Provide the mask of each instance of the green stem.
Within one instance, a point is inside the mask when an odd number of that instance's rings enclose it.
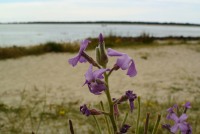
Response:
[[[139,95],[137,101],[138,99],[138,113],[136,127],[136,134],[139,134],[139,126],[140,112],[140,97]]]
[[[154,127],[152,134],[156,134],[157,132],[158,127],[161,119],[161,115],[159,113],[157,119],[157,120]]]
[[[126,121],[128,116],[128,112],[127,112],[122,123],[121,127],[123,127],[123,125],[124,125]]]
[[[97,119],[93,114],[93,117],[97,126],[99,134],[103,134],[101,132],[101,130],[100,126]]]
[[[105,120],[107,125],[108,133],[111,134],[112,133],[110,128],[108,119],[106,115],[104,115]],[[105,111],[105,109],[102,101],[100,101],[100,104],[102,111]]]
[[[105,81],[107,84],[107,89],[105,91],[107,98],[109,104],[110,114],[109,116],[113,127],[114,133],[116,134],[118,129],[117,128],[117,127],[114,115],[114,105],[112,101],[109,89],[108,76],[106,73],[104,76],[105,77]]]

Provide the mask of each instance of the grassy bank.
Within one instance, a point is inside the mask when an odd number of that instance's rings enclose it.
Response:
[[[58,53],[69,52],[71,53],[76,52],[79,50],[79,42],[67,43],[48,42],[43,44],[32,46],[26,47],[20,46],[4,47],[0,47],[0,60],[5,59],[14,58],[18,58],[23,56],[34,55],[39,55],[52,52]],[[156,37],[152,37],[145,33],[137,37],[123,37],[113,36],[111,35],[105,38],[106,43],[106,47],[126,47],[143,46],[158,45],[163,44],[167,45],[178,44],[185,44],[192,41],[196,41],[198,44],[200,41],[200,37],[166,37],[160,38]],[[90,44],[87,49],[92,49],[96,47],[97,46],[96,42],[98,42],[98,39],[94,38],[88,38],[92,41]]]

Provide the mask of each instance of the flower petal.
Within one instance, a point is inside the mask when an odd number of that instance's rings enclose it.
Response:
[[[80,55],[78,55],[74,57],[69,59],[68,61],[69,65],[70,63],[73,67],[76,66],[80,58]]]
[[[120,56],[117,60],[116,64],[123,70],[124,70],[128,69],[129,65],[130,61],[131,63],[131,59],[127,54],[123,54],[125,55]]]
[[[176,124],[170,128],[170,131],[174,133],[176,133],[178,130],[178,124]]]
[[[89,110],[85,104],[82,106],[80,106],[80,112],[82,112],[82,114],[86,114],[84,115],[89,116],[91,114]]]
[[[129,100],[130,107],[131,111],[132,112],[134,108],[134,102],[133,102],[137,97],[137,95],[132,93],[134,92],[129,90],[125,92],[127,93],[125,94],[126,96]]]
[[[92,83],[88,85],[90,92],[96,95],[100,95],[102,91],[106,90],[106,86],[103,84],[99,84],[95,82],[92,82]]]
[[[109,56],[121,56],[125,54],[120,52],[119,52],[110,48],[108,48],[107,53]]]
[[[80,64],[81,63],[87,62],[87,61],[82,55],[79,60]]]
[[[75,57],[68,60],[68,63],[72,65],[73,67],[77,65],[78,61],[82,63],[87,61],[86,60],[86,59],[81,56],[82,53],[86,48],[87,47],[89,42],[91,41],[88,40],[83,40],[81,43],[79,51],[77,56],[75,56]]]
[[[134,101],[137,97],[137,95],[132,92],[134,91],[129,90],[128,91],[127,90],[125,94],[129,100]]]
[[[81,41],[81,43],[79,53],[82,53],[87,47],[90,42],[90,41],[86,39],[86,40]]]
[[[191,108],[191,103],[190,102],[186,102],[184,106],[184,107],[188,109]]]
[[[181,123],[179,123],[179,127],[182,132],[186,132],[189,128],[188,129],[188,124],[185,122]]]
[[[180,120],[179,119],[175,113],[171,113],[170,115],[170,119],[174,120],[176,123]]]
[[[133,59],[132,62],[128,70],[127,75],[130,75],[128,76],[132,77],[136,76],[137,72],[135,66]]]
[[[91,63],[90,66],[88,70],[85,75],[85,78],[87,82],[91,82],[94,78],[93,76],[92,67],[93,67]]]
[[[186,114],[182,114],[179,119],[180,121],[181,122],[185,121],[188,117]]]
[[[94,71],[93,75],[95,79],[100,78],[100,79],[104,77],[101,75],[110,69],[100,69],[95,71]]]

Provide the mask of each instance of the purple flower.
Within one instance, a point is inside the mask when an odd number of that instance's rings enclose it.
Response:
[[[85,50],[90,42],[89,40],[83,40],[81,43],[80,48],[78,53],[75,57],[68,60],[69,64],[71,64],[73,67],[77,65],[78,62],[83,63],[83,62],[87,62],[87,61],[82,55]]]
[[[121,96],[121,98],[116,101],[117,104],[121,104],[119,103],[129,100],[130,107],[131,111],[132,112],[134,108],[134,101],[137,97],[137,95],[132,93],[134,92],[129,90],[127,91],[126,91],[125,95]]]
[[[86,78],[85,84],[87,84],[89,88],[90,92],[96,95],[102,94],[101,93],[101,92],[107,89],[106,85],[101,79],[104,77],[102,76],[103,74],[104,73],[110,69],[101,69],[94,71],[92,70],[92,66],[91,64],[88,70],[85,75],[85,80]]]
[[[123,70],[127,70],[128,68],[127,75],[129,75],[130,77],[134,77],[137,73],[133,59],[130,58],[127,54],[119,52],[110,48],[108,48],[107,52],[109,56],[118,56],[119,58],[117,60],[116,65]]]
[[[94,109],[88,109],[86,105],[85,104],[81,106],[80,105],[80,110],[82,113],[83,114],[87,116],[92,115],[99,115],[103,113],[100,111],[98,111]]]
[[[85,104],[82,106],[80,106],[80,110],[82,113],[83,114],[87,116],[88,116],[92,113],[90,111]]]
[[[170,124],[162,124],[162,128],[167,129],[169,132],[171,127]]]
[[[188,111],[186,110],[191,108],[191,103],[190,102],[186,102],[183,106],[184,106],[184,113],[185,113]]]
[[[126,90],[126,95],[129,101],[130,106],[131,110],[131,113],[133,111],[134,107],[134,101],[137,97],[137,95],[132,93],[134,92],[129,90],[127,92]]]
[[[171,119],[175,121],[174,127],[173,125],[170,129],[170,130],[172,133],[176,133],[178,130],[178,129],[182,130],[180,131],[184,133],[185,132],[187,132],[188,128],[188,123],[184,121],[186,120],[188,116],[186,114],[182,114],[179,118],[175,115],[177,114],[172,114],[171,117]]]
[[[174,109],[178,107],[176,104],[174,106],[167,109],[168,114],[166,118],[169,120],[170,118],[171,120],[171,117],[174,113],[175,115]]]
[[[192,134],[192,128],[188,123],[187,127],[188,125],[188,130],[185,132],[181,132],[184,134]]]
[[[190,102],[186,102],[184,105],[184,106],[186,109],[190,109],[191,107],[191,103]]]
[[[130,127],[129,125],[125,124],[124,124],[120,130],[120,134],[121,133],[123,134],[127,132]]]

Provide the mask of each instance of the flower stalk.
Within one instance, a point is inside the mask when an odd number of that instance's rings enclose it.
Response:
[[[149,121],[150,113],[147,113],[146,116],[146,118],[144,130],[144,134],[147,134],[148,130]]]
[[[109,89],[108,76],[109,75],[105,74],[104,73],[105,81],[107,84],[107,90],[105,90],[105,94],[106,94],[109,105],[109,109],[110,113],[109,117],[111,121],[114,132],[114,134],[116,134],[118,130],[115,119],[114,114],[114,105],[112,101]]]
[[[100,126],[98,121],[96,117],[95,116],[94,114],[93,117],[97,126],[98,132],[100,134],[102,134]]]
[[[140,112],[140,107],[141,101],[140,100],[140,96],[138,96],[138,112],[136,126],[136,134],[139,134],[139,126]]]
[[[123,120],[121,127],[123,127],[126,121],[128,116],[128,112],[127,112]]]
[[[105,114],[104,116],[106,123],[108,131],[109,134],[111,134],[112,133],[110,127],[109,123],[108,118]],[[102,101],[100,101],[100,106],[103,112],[104,111],[105,111],[104,105]]]
[[[75,134],[74,133],[73,125],[71,120],[69,120],[70,132],[71,134]]]
[[[161,115],[159,114],[158,114],[156,122],[154,126],[154,128],[152,134],[156,134],[158,129],[159,124],[161,119]]]

